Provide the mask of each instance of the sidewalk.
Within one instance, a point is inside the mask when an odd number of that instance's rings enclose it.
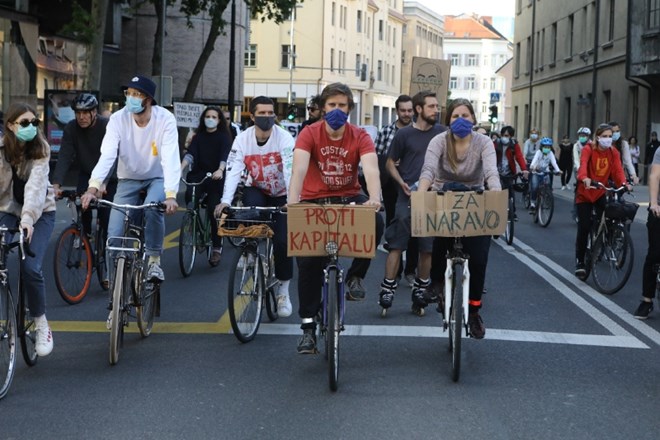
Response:
[[[628,194],[625,196],[626,200],[639,204],[639,208],[636,214],[635,221],[644,224],[646,224],[648,214],[647,209],[649,205],[649,193],[648,186],[639,184],[634,186],[632,194]],[[573,201],[574,197],[574,186],[575,180],[571,179],[569,187],[571,189],[561,190],[561,179],[557,178],[560,176],[555,176],[553,184],[553,193],[555,196],[566,200]]]

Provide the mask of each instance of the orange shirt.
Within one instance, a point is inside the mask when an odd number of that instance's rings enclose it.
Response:
[[[609,186],[608,180],[612,179],[617,187],[622,186],[626,181],[619,152],[613,147],[603,150],[591,144],[586,144],[582,150],[580,160],[580,166],[578,172],[578,183],[576,199],[576,203],[594,203],[605,194],[605,190],[601,189],[587,189],[582,182],[586,178],[599,182],[605,186]]]

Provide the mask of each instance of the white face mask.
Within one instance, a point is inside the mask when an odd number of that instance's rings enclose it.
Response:
[[[603,148],[610,148],[612,145],[612,138],[599,138],[598,141],[599,145]]]
[[[206,127],[210,129],[216,128],[218,125],[218,121],[217,119],[209,118],[205,118],[204,121]]]

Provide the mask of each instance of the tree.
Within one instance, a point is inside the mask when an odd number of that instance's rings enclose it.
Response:
[[[205,67],[214,49],[214,45],[220,34],[224,34],[224,29],[227,23],[222,17],[231,0],[183,0],[180,10],[186,15],[188,26],[193,27],[191,17],[207,12],[211,19],[211,26],[205,44],[192,72],[183,97],[183,101],[192,101]],[[251,12],[253,17],[260,16],[262,21],[272,20],[279,24],[286,20],[297,3],[302,3],[304,0],[244,0]]]

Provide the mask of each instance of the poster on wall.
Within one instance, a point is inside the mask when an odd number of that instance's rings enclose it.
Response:
[[[76,117],[71,105],[76,96],[83,92],[80,90],[57,90],[51,89],[45,90],[44,109],[44,128],[47,139],[51,149],[51,160],[56,159],[60,148],[65,125]],[[94,94],[99,101],[99,91],[84,91],[84,92]]]

